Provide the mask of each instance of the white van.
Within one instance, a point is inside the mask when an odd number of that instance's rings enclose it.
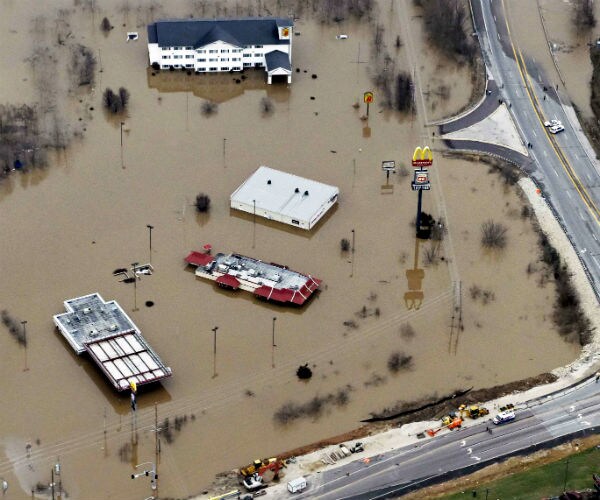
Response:
[[[306,479],[303,477],[299,477],[288,482],[287,487],[289,492],[291,493],[295,493],[303,491],[306,488],[307,484]]]

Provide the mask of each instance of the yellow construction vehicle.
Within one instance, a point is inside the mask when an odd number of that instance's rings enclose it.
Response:
[[[285,467],[284,463],[276,457],[272,457],[274,458],[257,459],[252,463],[240,469],[240,474],[244,477],[250,477],[256,473],[261,476],[267,471],[272,471],[273,475],[277,478],[278,473],[281,468]]]
[[[467,406],[463,404],[459,407],[459,411],[462,418],[467,417],[474,419],[484,416],[489,414],[489,410],[487,408],[476,405]]]
[[[460,428],[462,425],[462,418],[454,414],[449,414],[451,415],[446,415],[442,420],[442,427],[446,427],[450,430]]]

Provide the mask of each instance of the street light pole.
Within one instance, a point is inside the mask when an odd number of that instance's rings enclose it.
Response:
[[[150,260],[150,264],[152,261],[152,229],[155,227],[147,223],[147,227],[149,230],[149,242]]]
[[[253,199],[253,241],[252,248],[255,248],[255,241],[256,223],[256,201],[257,200]]]
[[[354,271],[354,265],[355,239],[355,231],[353,228],[351,231],[352,235],[352,239],[351,254],[352,252],[351,259],[351,273],[350,277],[353,277]]]
[[[137,267],[139,264],[138,262],[134,262],[133,264],[132,262],[132,267],[134,283],[134,307],[133,311],[137,311],[137,278],[136,271]]]
[[[25,320],[23,321],[21,321],[21,322],[23,329],[23,343],[25,351],[25,366],[23,370],[23,371],[27,371],[29,370],[27,362],[27,344],[26,327],[27,321]]]
[[[275,323],[277,318],[275,317],[273,317],[272,322],[272,347],[276,347],[275,340]]]
[[[213,377],[214,379],[217,375],[216,370],[216,363],[217,343],[217,331],[219,327],[217,326],[216,326],[212,329],[213,333]]]
[[[122,168],[124,168],[123,153],[123,127],[124,123],[122,120],[120,123],[120,140],[121,160],[121,164]]]
[[[569,459],[567,459],[566,462],[565,474],[563,488],[563,492],[566,491],[568,475]]]

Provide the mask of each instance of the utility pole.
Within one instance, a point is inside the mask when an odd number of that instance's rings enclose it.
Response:
[[[21,321],[21,322],[23,329],[23,341],[25,357],[25,366],[23,370],[23,371],[27,371],[29,370],[27,360],[27,344],[26,327],[27,321],[25,320],[23,321]]]
[[[354,263],[355,255],[354,257],[355,249],[355,231],[353,228],[351,231],[352,235],[351,258],[351,273],[350,277],[353,277],[354,271]]]
[[[212,329],[213,333],[213,378],[216,378],[217,375],[216,370],[216,363],[217,343],[217,334],[218,326],[216,326]]]
[[[158,487],[157,483],[158,477],[155,464],[152,462],[146,462],[135,466],[136,470],[141,467],[148,466],[148,465],[152,467],[148,468],[144,468],[141,472],[131,474],[131,479],[136,479],[141,476],[150,477],[150,483],[152,491],[152,496],[145,500],[154,500],[158,499],[158,495],[157,491]]]

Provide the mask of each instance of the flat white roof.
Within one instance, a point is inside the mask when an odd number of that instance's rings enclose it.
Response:
[[[257,210],[264,210],[290,217],[298,220],[309,221],[318,213],[320,209],[339,193],[339,188],[329,185],[270,168],[266,166],[261,166],[230,196],[231,202],[243,203],[253,208],[255,201]]]

